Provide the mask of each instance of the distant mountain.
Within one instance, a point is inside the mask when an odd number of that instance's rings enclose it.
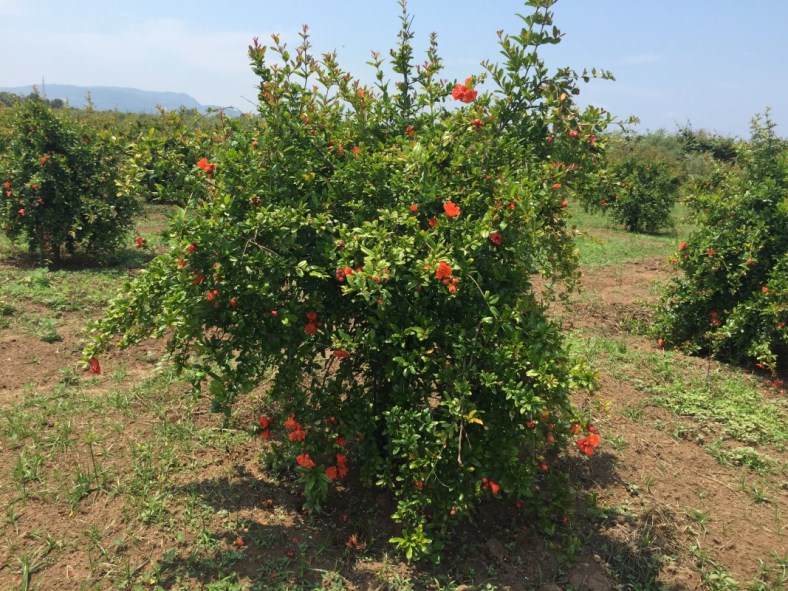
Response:
[[[158,106],[168,110],[176,110],[182,107],[188,109],[196,109],[202,112],[207,108],[186,93],[148,91],[130,88],[103,86],[95,86],[87,87],[57,84],[46,84],[45,88],[36,85],[38,92],[45,95],[50,100],[58,98],[68,103],[71,107],[84,108],[86,104],[88,92],[96,110],[115,110],[126,112],[155,113]],[[4,91],[26,96],[33,92],[34,87],[30,85],[21,87],[0,87],[0,91]]]

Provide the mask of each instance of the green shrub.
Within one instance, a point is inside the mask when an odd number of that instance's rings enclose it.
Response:
[[[116,138],[109,133],[94,133],[69,118],[66,113],[55,113],[41,101],[34,97],[19,104],[14,111],[10,141],[0,163],[0,178],[3,184],[3,197],[0,203],[0,226],[10,238],[24,237],[31,252],[37,252],[47,259],[59,261],[63,251],[73,253],[78,246],[92,253],[108,253],[118,246],[131,226],[133,214],[139,210],[134,199],[118,196],[115,184],[121,151]]]
[[[210,150],[210,133],[201,129],[195,116],[189,120],[182,112],[161,112],[149,128],[138,135],[128,148],[128,156],[121,170],[120,188],[122,192],[151,203],[184,205],[208,196],[207,188],[194,165]]]
[[[629,155],[612,163],[609,169],[614,181],[612,197],[601,204],[608,207],[611,217],[631,232],[656,233],[664,229],[672,228],[671,212],[677,200],[679,184],[678,178],[672,173],[668,164],[664,162],[643,160],[639,155]]]
[[[365,482],[392,491],[398,504],[393,516],[404,529],[393,541],[409,557],[437,550],[442,537],[484,498],[505,497],[552,532],[560,526],[567,489],[565,479],[551,460],[584,429],[585,421],[569,403],[573,387],[592,387],[593,375],[571,358],[530,284],[535,274],[571,284],[576,276],[576,251],[566,223],[566,186],[580,187],[594,171],[599,151],[596,140],[611,119],[592,106],[581,112],[574,102],[580,75],[566,68],[550,75],[536,52],[541,45],[558,43],[560,33],[552,28],[551,0],[538,0],[520,35],[501,37],[504,65],[487,64],[487,74],[449,85],[439,79],[441,63],[433,37],[423,65],[414,67],[410,25],[404,6],[398,46],[392,53],[392,68],[400,77],[393,86],[384,79],[382,58],[375,58],[377,85],[368,88],[340,69],[333,54],[314,57],[305,31],[300,47],[286,49],[275,35],[271,47],[255,43],[249,50],[254,70],[260,77],[260,115],[251,127],[239,123],[196,165],[210,197],[173,221],[171,251],[156,258],[109,307],[84,355],[94,372],[101,370],[96,356],[111,344],[124,346],[146,336],[167,336],[174,364],[194,372],[196,385],[207,387],[217,411],[229,412],[235,399],[262,384],[266,391],[257,431],[278,458],[294,469],[304,487],[306,509],[315,510],[325,503],[334,481],[356,468]],[[600,438],[587,430],[576,444],[589,455]],[[489,93],[478,89],[484,79],[492,82]]]
[[[721,358],[741,363],[751,361],[774,370],[785,358],[788,341],[788,178],[788,148],[774,133],[774,125],[767,115],[753,120],[751,141],[740,149],[739,167],[720,177],[717,189],[696,195],[692,202],[698,228],[679,248],[677,264],[683,275],[672,282],[664,297],[662,313],[656,330],[666,344],[679,346],[692,352],[709,352]]]

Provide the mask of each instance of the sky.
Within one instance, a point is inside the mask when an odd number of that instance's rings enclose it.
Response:
[[[371,70],[366,64],[373,49],[384,54],[396,43],[400,9],[396,0],[265,0],[209,2],[201,0],[73,0],[0,0],[0,86],[22,86],[41,82],[87,86],[120,86],[159,91],[185,92],[204,104],[231,106],[247,111],[254,110],[256,80],[248,66],[247,47],[255,35],[264,41],[274,32],[295,46],[302,24],[309,24],[314,53],[337,51],[341,66],[363,80],[372,81]],[[543,56],[551,67],[600,68],[612,71],[617,81],[594,81],[583,88],[578,102],[603,107],[620,118],[638,116],[641,131],[664,129],[670,133],[683,126],[747,138],[751,118],[769,107],[779,135],[788,137],[788,0],[560,0],[553,8],[557,27],[565,34],[561,44],[547,48]],[[522,23],[516,14],[529,12],[522,0],[410,0],[417,59],[424,55],[430,32],[437,32],[446,80],[459,80],[481,72],[480,61],[499,59],[496,30],[518,33]]]

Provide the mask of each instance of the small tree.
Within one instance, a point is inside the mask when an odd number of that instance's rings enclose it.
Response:
[[[368,88],[341,69],[332,53],[315,58],[305,29],[299,46],[290,51],[275,35],[271,47],[255,41],[249,53],[260,79],[260,116],[251,130],[240,125],[197,164],[211,197],[174,223],[172,251],[159,257],[111,304],[84,356],[97,367],[95,356],[113,342],[123,346],[147,335],[167,335],[176,366],[193,370],[197,386],[206,381],[217,411],[229,412],[234,400],[264,381],[267,386],[257,432],[297,473],[304,486],[306,509],[320,508],[334,483],[356,467],[365,481],[391,491],[398,501],[394,516],[404,530],[392,541],[410,557],[437,549],[442,536],[484,497],[506,497],[538,522],[554,529],[567,486],[551,459],[587,426],[569,402],[572,388],[592,385],[590,372],[568,356],[558,331],[531,287],[534,274],[571,284],[576,276],[576,252],[565,222],[566,186],[580,187],[595,169],[599,151],[596,139],[611,118],[591,107],[581,112],[573,102],[580,75],[565,68],[551,75],[536,50],[561,38],[552,21],[551,0],[538,0],[518,36],[500,35],[504,65],[486,64],[492,92],[479,92],[485,74],[451,84],[439,79],[441,63],[433,36],[423,65],[413,65],[410,23],[404,4],[398,45],[392,52],[392,68],[400,77],[393,86],[384,79],[382,58],[375,56],[377,86]],[[587,454],[599,443],[598,434],[586,432],[577,445]]]
[[[785,359],[788,342],[788,196],[788,147],[774,133],[774,124],[767,115],[753,119],[751,141],[739,149],[739,173],[731,172],[722,178],[717,188],[695,196],[692,202],[698,228],[687,241],[680,244],[676,262],[683,275],[672,282],[664,296],[662,312],[655,330],[665,342],[693,352],[705,352],[740,363],[750,361],[773,370]]]
[[[116,183],[120,145],[109,133],[95,133],[72,120],[64,113],[56,114],[36,97],[24,101],[15,108],[10,141],[0,163],[0,178],[4,184],[0,206],[0,222],[5,233],[12,238],[24,237],[30,250],[54,261],[59,261],[63,252],[73,253],[78,246],[92,252],[109,253],[122,241],[124,234],[131,226],[133,214],[139,210],[135,200],[117,195]]]
[[[673,226],[671,213],[678,197],[679,179],[672,172],[668,164],[658,160],[644,160],[638,155],[630,154],[613,162],[610,167],[611,176],[614,180],[610,196],[601,205],[608,208],[612,218],[631,232],[654,233]]]

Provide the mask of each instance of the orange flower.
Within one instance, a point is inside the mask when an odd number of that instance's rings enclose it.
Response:
[[[210,177],[212,176],[216,166],[215,164],[209,162],[206,158],[201,158],[196,164],[197,167],[201,169]]]
[[[557,183],[552,184],[551,187],[554,190],[562,189],[560,188],[562,187],[561,183],[555,182]]]
[[[298,465],[306,469],[311,469],[315,467],[315,464],[308,453],[297,456],[296,460]]]
[[[452,273],[452,269],[445,261],[441,261],[438,266],[436,270],[436,278],[440,280],[451,277]]]
[[[465,103],[471,103],[477,98],[478,92],[472,89],[472,79],[470,77],[466,79],[464,84],[456,84],[452,92],[452,97],[455,99]]]
[[[679,243],[678,247],[681,251],[685,250],[687,246],[687,242],[685,241],[683,241]]]
[[[291,432],[288,437],[289,441],[304,441],[307,433],[304,429],[299,426],[299,427]]]
[[[444,205],[444,210],[447,217],[450,218],[460,215],[461,211],[457,205],[451,201],[447,201]]]

